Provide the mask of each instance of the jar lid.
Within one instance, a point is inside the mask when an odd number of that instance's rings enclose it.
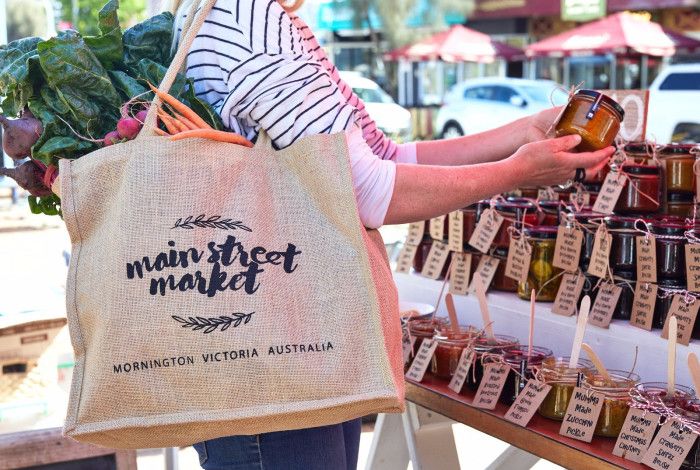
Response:
[[[508,201],[504,203],[500,203],[496,205],[496,209],[500,211],[511,213],[515,213],[521,210],[530,209],[534,209],[534,205],[532,202],[525,200],[516,202]]]
[[[658,235],[662,235],[683,236],[687,228],[685,224],[670,222],[652,222],[651,225],[650,230],[653,234]]]
[[[679,203],[679,202],[686,203],[692,203],[694,198],[693,194],[687,193],[669,193],[668,196],[668,202],[672,202]]]
[[[558,227],[550,226],[537,226],[533,227],[529,227],[524,230],[525,235],[531,238],[538,239],[556,239],[558,231]]]
[[[686,281],[683,279],[658,279],[658,286],[666,289],[683,291],[686,286]]]
[[[613,108],[618,115],[620,121],[624,120],[624,116],[625,114],[624,110],[618,103],[608,96],[597,91],[593,90],[585,89],[579,89],[575,95],[580,95],[590,97],[595,100],[602,94],[602,102]]]
[[[558,210],[562,207],[560,201],[541,201],[537,204],[541,207],[545,209],[553,209]]]
[[[634,217],[614,216],[608,216],[604,218],[606,226],[611,229],[635,230],[635,225],[638,218]]]
[[[691,150],[697,145],[690,144],[670,143],[659,147],[659,151],[660,155],[665,156],[690,154]]]
[[[628,153],[639,154],[643,154],[647,155],[651,158],[653,150],[653,145],[647,142],[630,142],[624,146],[624,151]]]
[[[621,171],[627,174],[634,175],[659,175],[660,171],[659,167],[652,165],[625,164],[621,167]]]

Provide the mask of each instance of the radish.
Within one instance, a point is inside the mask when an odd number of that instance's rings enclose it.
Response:
[[[137,119],[129,117],[125,117],[120,119],[117,124],[117,131],[120,137],[130,140],[134,139],[138,134],[141,129],[142,125]]]
[[[135,119],[139,121],[142,125],[145,122],[147,115],[148,112],[145,110],[141,111],[140,111],[136,114]]]
[[[111,131],[104,136],[103,142],[104,146],[109,146],[118,143],[123,139],[117,131]]]
[[[39,120],[26,113],[23,118],[11,120],[0,114],[0,123],[4,129],[3,140],[3,148],[8,155],[15,160],[19,160],[25,158],[30,155],[32,146],[36,143],[43,131],[43,126]]]
[[[0,175],[9,177],[15,180],[19,186],[26,190],[36,197],[50,196],[53,192],[45,186],[43,180],[44,172],[33,160],[29,160],[14,168],[0,168]]]

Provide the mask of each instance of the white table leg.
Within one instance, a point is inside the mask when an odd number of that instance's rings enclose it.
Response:
[[[539,457],[513,446],[510,446],[488,466],[486,470],[528,470],[534,466],[540,459]]]
[[[409,454],[403,429],[402,414],[379,414],[375,424],[372,442],[366,466],[366,470],[406,470],[409,462]]]

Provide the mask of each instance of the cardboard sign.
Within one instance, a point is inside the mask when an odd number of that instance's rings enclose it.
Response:
[[[657,283],[656,239],[653,237],[640,236],[636,238],[636,253],[637,275],[637,281],[647,283]]]
[[[505,271],[505,276],[522,283],[526,281],[529,270],[531,258],[531,248],[528,242],[521,236],[521,238],[515,238],[511,237]]]
[[[632,307],[630,322],[633,326],[650,331],[652,327],[652,322],[655,308],[658,286],[654,284],[637,282]]]
[[[700,299],[690,303],[686,303],[684,295],[674,295],[669,311],[667,314],[662,333],[662,338],[668,339],[668,331],[670,318],[674,315],[677,319],[677,327],[678,325],[677,337],[678,343],[687,346],[690,341],[693,328],[700,306]]]
[[[461,356],[454,374],[448,386],[453,391],[458,394],[460,393],[462,388],[468,377],[472,364],[474,360],[475,352],[472,348],[465,348],[462,352]]]
[[[485,293],[488,290],[500,261],[499,259],[491,256],[483,255],[480,259],[479,263],[475,272],[469,289],[469,293],[475,293],[476,291],[475,283],[480,282],[484,288]]]
[[[432,239],[438,241],[443,241],[444,231],[445,215],[437,217],[430,220],[429,225],[429,232]]]
[[[484,374],[473,401],[471,405],[477,408],[491,410],[495,409],[497,403],[510,371],[510,367],[504,364],[496,363],[493,363],[484,365]]]
[[[649,447],[653,436],[657,428],[661,416],[654,413],[634,408],[630,408],[627,415],[620,434],[617,440],[612,454],[637,463],[641,462],[642,457]]]
[[[529,380],[524,388],[506,414],[505,419],[517,425],[524,427],[528,424],[541,404],[547,396],[552,387],[544,383],[537,382],[536,380]]]
[[[463,249],[463,213],[459,210],[450,213],[448,217],[449,222],[448,231],[448,246],[451,251],[461,252]]]
[[[425,229],[425,221],[421,221],[409,224],[408,234],[405,243],[407,244],[416,245],[416,246],[420,244],[423,238]]]
[[[626,181],[626,177],[622,174],[610,172],[606,177],[591,211],[603,214],[612,214],[620,195]]]
[[[453,251],[452,266],[450,276],[449,292],[454,295],[468,295],[470,276],[472,254],[470,253],[454,253]]]
[[[604,403],[604,398],[601,394],[584,389],[577,386],[574,390],[568,406],[560,429],[559,434],[563,436],[590,443],[601,411]]]
[[[666,422],[660,429],[647,451],[643,456],[641,463],[657,470],[679,470],[684,460],[698,436],[694,433],[689,431],[678,421],[674,419]]]
[[[585,281],[585,276],[581,273],[568,273],[563,275],[561,283],[551,310],[553,313],[566,316],[571,316],[577,313],[577,306]]]
[[[646,140],[646,131],[649,97],[649,90],[600,90],[605,94],[609,96],[619,104],[625,110],[625,115],[618,135],[626,142],[637,142]]]
[[[599,286],[595,301],[591,309],[589,316],[588,323],[603,328],[608,328],[610,323],[623,288],[608,282],[604,282]]]
[[[700,244],[690,244],[690,243],[685,246],[685,247],[687,282],[687,289],[692,292],[700,292]]]
[[[416,382],[421,382],[427,369],[430,364],[433,355],[437,346],[437,341],[430,339],[424,339],[405,377]]]
[[[574,272],[578,270],[582,244],[584,236],[580,229],[573,227],[567,227],[562,225],[558,228],[553,261],[553,266],[568,272]]]
[[[431,279],[435,280],[439,278],[449,255],[449,250],[447,244],[439,241],[434,241],[429,252],[427,259],[424,264],[421,274]]]
[[[413,261],[417,252],[418,246],[405,243],[398,257],[396,268],[396,272],[401,273],[409,273],[413,265]]]
[[[495,210],[487,207],[483,212],[475,229],[469,241],[469,245],[475,248],[484,254],[487,253],[503,222],[503,217]]]
[[[605,278],[608,272],[610,248],[611,250],[612,237],[603,224],[601,224],[597,230],[595,236],[593,249],[587,272],[592,275],[601,278]]]

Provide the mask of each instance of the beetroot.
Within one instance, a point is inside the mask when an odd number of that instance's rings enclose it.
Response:
[[[15,168],[0,168],[0,175],[7,176],[15,180],[19,186],[26,190],[34,196],[40,197],[49,196],[53,194],[51,190],[45,186],[43,181],[44,171],[33,160],[29,160]]]
[[[107,146],[115,144],[120,142],[122,138],[121,138],[120,134],[116,131],[111,131],[105,135],[103,140],[104,146]]]
[[[16,160],[23,159],[30,155],[32,146],[36,143],[43,131],[43,126],[39,120],[31,116],[31,113],[24,113],[22,118],[11,120],[0,114],[0,123],[3,128],[3,148],[10,157]]]
[[[117,124],[117,131],[120,137],[130,140],[136,137],[141,129],[142,125],[136,118],[127,117],[119,120]]]

